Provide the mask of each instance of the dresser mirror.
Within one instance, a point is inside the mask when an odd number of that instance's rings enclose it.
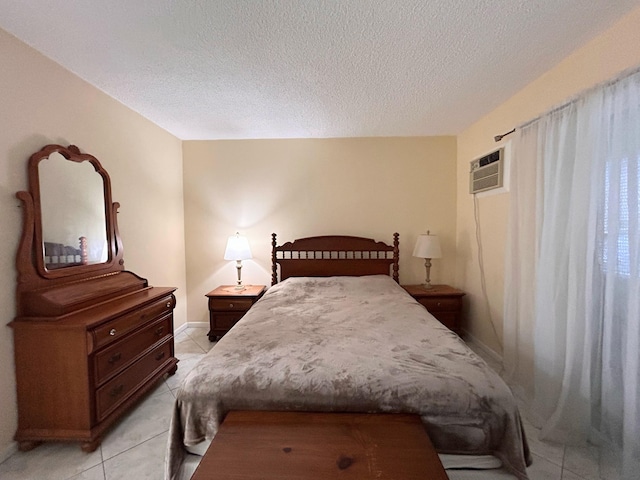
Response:
[[[42,250],[44,257],[44,269],[49,270],[107,262],[109,254],[107,238],[105,194],[103,178],[89,161],[77,162],[68,160],[57,151],[38,163],[38,172],[40,192],[40,204],[42,228]]]
[[[18,256],[19,283],[27,282],[35,287],[42,282],[53,280],[66,280],[122,270],[122,248],[116,225],[116,211],[118,204],[111,201],[110,177],[96,157],[82,152],[76,146],[47,145],[29,158],[28,169],[29,191],[18,193],[18,197],[24,202],[25,219],[22,239]]]

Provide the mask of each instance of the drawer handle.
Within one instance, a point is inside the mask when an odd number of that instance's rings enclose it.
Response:
[[[112,389],[110,392],[110,396],[112,397],[116,397],[122,394],[125,385],[121,384]]]
[[[157,362],[158,361],[164,358],[165,356],[165,352],[159,352],[156,356],[155,358]]]
[[[171,302],[169,302],[171,301],[167,302],[166,307],[169,308],[171,307]]]
[[[441,306],[441,302],[438,302],[437,305],[439,308]]]
[[[109,331],[109,335],[111,336],[115,336],[116,334],[116,330],[117,329],[113,328]]]
[[[164,326],[159,326],[155,331],[156,336],[162,336],[164,331]]]
[[[109,358],[108,363],[113,365],[114,363],[118,362],[121,358],[121,353],[116,353]]]
[[[233,308],[234,306],[233,302],[232,304],[231,302],[229,305],[229,308]]]

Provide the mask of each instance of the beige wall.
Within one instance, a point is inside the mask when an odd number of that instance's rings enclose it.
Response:
[[[185,195],[185,230],[187,242],[188,304],[190,321],[208,321],[207,304],[204,295],[220,284],[234,284],[236,275],[234,263],[223,260],[226,238],[237,230],[249,238],[254,259],[243,262],[243,280],[247,283],[270,284],[271,233],[276,232],[281,242],[314,235],[341,234],[372,237],[380,241],[391,242],[393,232],[400,232],[400,279],[402,283],[422,283],[425,275],[423,261],[411,256],[416,237],[428,229],[442,237],[444,259],[433,260],[432,281],[453,283],[455,267],[455,166],[456,150],[454,137],[374,138],[223,141],[189,141],[183,143]]]
[[[573,54],[458,136],[457,211],[457,261],[456,284],[468,293],[466,298],[469,308],[467,318],[474,319],[464,326],[477,339],[496,352],[501,353],[504,276],[504,256],[509,198],[508,194],[487,197],[479,200],[480,219],[489,302],[493,318],[497,328],[497,335],[493,332],[480,286],[477,249],[475,239],[473,199],[468,193],[468,181],[469,161],[499,146],[493,140],[493,136],[504,132],[541,114],[586,89],[615,76],[620,72],[640,65],[640,8],[636,10]]]
[[[94,154],[111,175],[114,200],[121,203],[119,225],[124,244],[126,268],[146,277],[155,286],[178,286],[176,324],[186,322],[186,278],[184,264],[184,246],[181,142],[177,139],[41,55],[0,29],[0,57],[4,61],[0,73],[0,217],[2,221],[0,236],[3,253],[0,257],[0,379],[0,461],[12,449],[17,415],[16,406],[12,331],[7,325],[15,315],[15,254],[22,227],[20,203],[15,197],[15,191],[27,189],[26,167],[28,156],[48,143],[75,144],[82,150]]]

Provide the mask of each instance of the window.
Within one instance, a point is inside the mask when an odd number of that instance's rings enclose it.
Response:
[[[636,230],[640,224],[640,155],[630,162],[628,157],[619,162],[611,161],[607,162],[605,175],[603,215],[603,238],[599,249],[602,260],[603,269],[608,270],[610,263],[610,258],[615,258],[615,273],[620,276],[627,277],[631,276],[630,229],[635,226]],[[610,226],[613,223],[618,225],[618,232],[612,232]],[[617,177],[619,182],[611,180]],[[615,239],[610,238],[610,235],[615,235]],[[638,269],[634,273],[638,275]]]

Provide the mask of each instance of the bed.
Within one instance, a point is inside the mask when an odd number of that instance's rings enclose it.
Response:
[[[398,285],[399,240],[396,233],[392,245],[358,237],[332,236],[305,238],[279,246],[273,234],[273,285],[237,324],[221,339],[189,374],[178,391],[170,428],[165,479],[179,479],[180,466],[186,452],[203,454],[225,416],[231,410],[255,410],[410,413],[419,414],[437,451],[445,455],[459,455],[470,460],[492,456],[519,479],[527,479],[526,469],[530,456],[517,407],[509,388],[487,364],[470,350],[459,337],[441,324]]]

